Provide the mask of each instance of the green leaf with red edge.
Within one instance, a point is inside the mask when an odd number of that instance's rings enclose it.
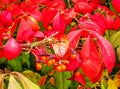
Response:
[[[53,22],[53,29],[57,32],[64,33],[66,28],[66,24],[65,21],[60,13],[56,13],[58,14],[54,17]]]
[[[97,43],[100,49],[101,55],[102,55],[102,59],[105,65],[109,72],[112,72],[112,70],[114,66],[116,57],[115,56],[114,48],[113,47],[108,40],[107,40],[103,37],[96,33],[97,32],[92,31],[93,36],[97,38]]]
[[[82,65],[81,66],[81,67],[83,71],[92,82],[97,82],[100,78],[102,74],[102,62],[98,53],[98,51],[91,37],[89,36],[88,38],[83,45],[83,47],[81,51],[81,58],[83,61]]]
[[[76,47],[78,44],[81,34],[83,30],[77,30],[73,31],[67,34],[68,39],[69,37],[70,44],[69,48],[74,48],[72,49],[76,48]]]
[[[53,49],[56,55],[60,56],[58,57],[63,57],[66,53],[68,51],[69,45],[69,40],[66,35],[61,35],[60,37],[60,34],[58,38],[55,38],[55,41],[53,45]]]

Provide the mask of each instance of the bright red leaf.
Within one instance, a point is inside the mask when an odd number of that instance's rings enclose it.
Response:
[[[72,49],[76,48],[76,47],[78,44],[82,31],[83,30],[77,30],[73,31],[67,34],[67,38],[68,37],[70,42],[70,46],[68,46]]]
[[[3,49],[3,53],[4,57],[8,60],[11,60],[15,58],[20,55],[21,51],[21,47],[19,43],[15,41],[15,39],[14,38],[10,38],[5,45],[5,47]]]
[[[113,47],[108,40],[107,40],[103,37],[96,33],[97,32],[92,31],[92,32],[95,38],[96,37],[97,38],[97,42],[99,46],[102,57],[102,59],[106,67],[110,73],[111,73],[115,63],[116,57],[115,56],[115,52]]]
[[[91,37],[88,37],[88,38],[83,45],[81,52],[81,58],[83,61],[81,67],[83,71],[92,82],[97,82],[100,78],[102,74],[101,67],[102,69],[102,62],[98,53],[98,51]],[[96,77],[100,74],[99,79],[98,77],[96,81]]]
[[[33,36],[33,32],[31,28],[26,21],[22,18],[20,22],[20,25],[18,29],[17,38],[16,36],[17,41],[21,41],[19,42],[26,41],[30,41],[30,43],[33,39],[32,34]],[[31,39],[31,37],[32,37],[32,38]]]
[[[58,14],[54,17],[53,22],[53,29],[57,32],[64,33],[66,28],[66,24],[65,21],[60,13],[56,13]]]

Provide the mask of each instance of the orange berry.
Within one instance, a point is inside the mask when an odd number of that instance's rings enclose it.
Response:
[[[55,69],[57,72],[61,72],[62,71],[61,66],[62,65],[57,65],[56,64]]]
[[[47,58],[46,56],[42,56],[41,58],[44,62]]]
[[[47,65],[50,66],[52,65],[52,60],[48,60]]]
[[[75,54],[71,54],[71,58],[74,59],[75,59],[77,55]]]
[[[59,65],[61,66],[61,70],[64,71],[66,70],[66,66],[63,64]]]
[[[41,70],[42,66],[42,64],[38,62],[36,62],[36,70]]]
[[[51,60],[53,65],[55,64],[55,59],[53,59]]]
[[[48,30],[52,30],[52,26],[50,24],[47,28]]]
[[[78,71],[77,71],[73,74],[77,77],[80,76],[80,72]]]

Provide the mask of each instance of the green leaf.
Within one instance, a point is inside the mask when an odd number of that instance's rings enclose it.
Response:
[[[70,87],[70,89],[77,89],[79,84],[78,82],[74,81],[72,81]]]
[[[6,60],[4,57],[0,59],[0,64],[4,63]]]
[[[114,81],[110,79],[108,81],[108,85],[107,89],[118,89]]]
[[[11,70],[16,71],[22,71],[22,67],[21,56],[18,57],[12,60],[7,61],[8,68],[9,66]]]
[[[42,64],[42,68],[41,72],[44,74],[48,73],[52,68],[53,70],[53,66],[43,65]]]
[[[13,76],[14,75],[10,75],[9,86],[8,84],[8,89],[22,89],[22,88]]]
[[[118,48],[117,46],[117,55],[119,62],[120,60],[120,44]]]
[[[107,89],[107,82],[104,81],[106,80],[102,79],[101,82],[101,89]]]
[[[120,31],[119,31],[115,33],[109,38],[111,39],[109,39],[114,48],[116,48],[119,44],[120,46]]]
[[[23,64],[26,64],[29,69],[30,67],[30,62],[29,57],[30,59],[30,54],[28,54],[22,53],[21,55],[22,59],[21,57]]]
[[[4,78],[5,74],[0,74],[0,89],[4,89]]]
[[[66,80],[71,77],[71,73],[69,72],[56,72],[54,77],[55,79],[55,84],[57,88],[58,89],[68,89],[70,85],[71,81],[70,80]]]
[[[17,75],[22,84],[24,88],[25,89],[41,89],[41,88],[31,81],[23,75],[17,72],[13,72],[14,75]]]
[[[27,70],[23,71],[23,74],[29,79],[35,83],[38,83],[38,81],[40,78],[41,77],[40,74],[37,73],[30,70]]]

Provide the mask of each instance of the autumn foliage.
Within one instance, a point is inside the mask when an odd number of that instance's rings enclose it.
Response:
[[[77,87],[78,89],[82,89],[84,88],[89,89],[88,87],[94,88],[90,84],[87,88],[88,82],[89,84],[100,82],[102,87],[103,81],[104,71],[108,71],[105,76],[109,81],[105,80],[109,83],[105,83],[109,89],[110,85],[119,88],[120,84],[114,85],[114,80],[119,78],[114,77],[113,81],[112,79],[113,77],[110,78],[110,75],[113,74],[115,66],[119,61],[120,53],[118,48],[120,48],[119,40],[120,32],[119,34],[120,24],[120,19],[119,15],[120,9],[120,0],[110,0],[110,2],[106,0],[0,0],[0,58],[5,61],[0,63],[0,64],[5,66],[0,68],[5,69],[6,67],[12,71],[18,71],[22,72],[24,70],[30,69],[34,71],[38,72],[41,77],[38,81],[38,85],[43,86],[47,83],[48,79],[52,87],[56,87],[58,89],[67,89],[70,87],[70,83],[64,87],[59,88],[58,81],[56,85],[56,76],[59,77],[61,72],[65,76],[66,71],[71,76],[64,78],[68,81],[75,81],[79,83]],[[19,63],[20,67],[15,69],[12,65],[15,66],[15,63]],[[117,71],[116,73],[120,74]],[[101,88],[104,89],[106,88]]]

